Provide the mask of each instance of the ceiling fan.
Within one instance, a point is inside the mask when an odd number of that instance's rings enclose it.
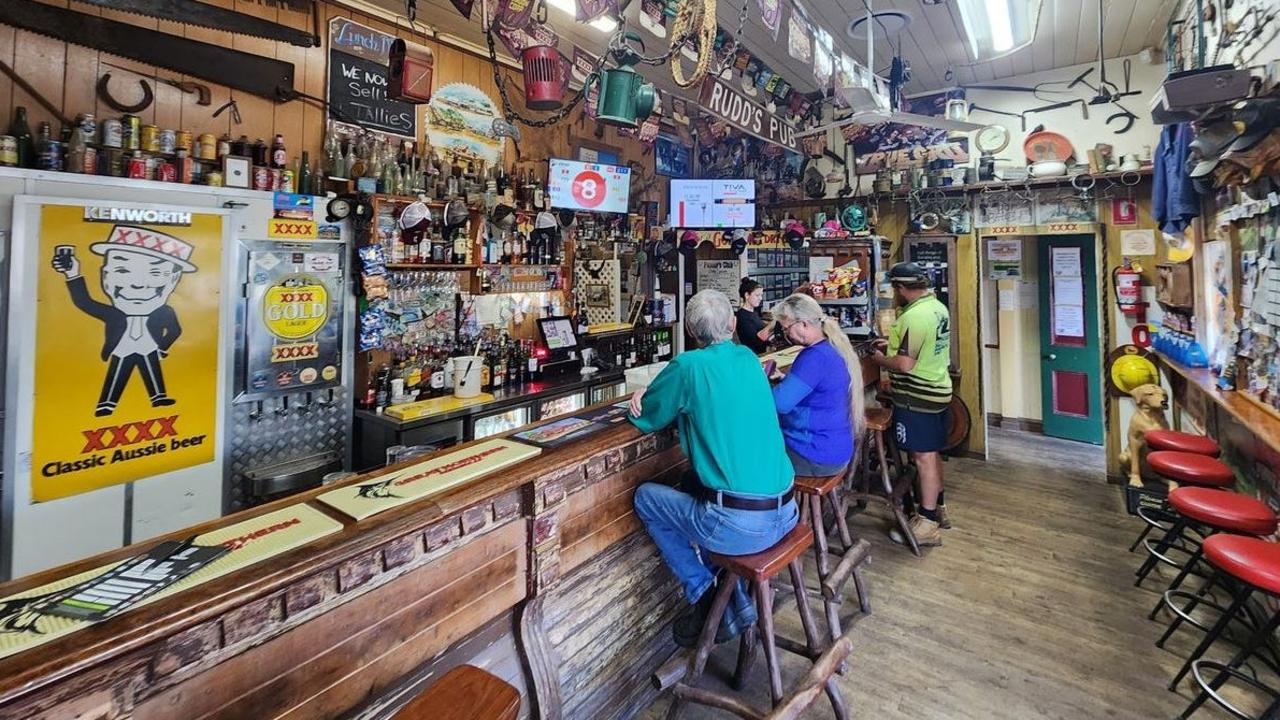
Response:
[[[833,122],[807,129],[798,133],[796,137],[803,137],[854,124],[871,125],[890,122],[962,132],[975,131],[984,127],[979,124],[943,117],[918,114],[898,110],[901,98],[901,88],[907,77],[907,66],[901,57],[894,57],[891,77],[887,80],[877,75],[869,68],[854,61],[847,74],[852,77],[852,84],[840,90],[844,98],[851,106],[853,113]],[[874,16],[867,3],[867,57],[869,61],[874,57],[873,35],[871,27]]]

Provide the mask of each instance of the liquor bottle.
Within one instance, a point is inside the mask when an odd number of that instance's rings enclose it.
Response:
[[[502,355],[500,347],[495,347],[491,352],[489,357],[490,367],[490,375],[494,391],[500,390],[504,384],[505,378],[505,368],[501,359]]]
[[[278,169],[284,169],[287,165],[287,153],[284,139],[282,134],[276,134],[271,147],[271,167]]]
[[[534,184],[534,210],[541,210],[545,209],[545,196],[543,183],[535,179]]]
[[[375,412],[380,414],[384,410],[388,403],[390,398],[390,389],[391,371],[388,365],[384,364],[379,371],[377,375],[376,385]]]
[[[485,268],[479,269],[480,279],[480,289],[482,294],[487,294],[492,292],[492,284],[489,270]]]
[[[268,166],[270,159],[268,146],[263,139],[259,138],[254,143],[252,147],[252,161],[254,166]]]
[[[71,135],[67,147],[65,158],[65,170],[73,173],[81,173],[85,171],[85,156],[87,148],[86,138],[83,129],[77,124],[71,131]]]
[[[520,361],[518,349],[517,345],[513,343],[508,348],[504,362],[506,373],[507,386],[515,386],[519,373]]]
[[[635,367],[638,363],[637,341],[634,335],[628,337],[628,356],[626,360],[627,367]]]
[[[302,151],[297,174],[298,193],[305,195],[313,195],[313,176],[310,164],[309,155],[308,151]]]
[[[455,265],[463,265],[467,263],[467,246],[469,239],[466,226],[456,229],[453,242],[451,263]]]
[[[35,149],[31,132],[27,118],[27,111],[25,107],[19,105],[15,111],[15,115],[7,133],[15,139],[17,147],[17,166],[25,168],[35,167]]]
[[[252,147],[247,136],[243,134],[231,144],[231,154],[236,156],[249,157],[252,151]]]
[[[481,390],[488,391],[492,389],[492,382],[491,365],[487,349],[481,352],[479,356],[481,359]]]
[[[530,381],[537,381],[541,376],[541,364],[536,349],[531,347],[527,358],[528,376]]]
[[[512,263],[512,245],[511,234],[505,234],[503,239],[500,260],[501,264],[506,265]]]
[[[576,331],[580,338],[584,338],[587,334],[589,330],[589,326],[588,319],[580,298],[575,301]]]
[[[438,347],[433,355],[430,378],[430,387],[432,396],[439,396],[443,395],[446,382],[445,373],[445,353],[443,347]]]

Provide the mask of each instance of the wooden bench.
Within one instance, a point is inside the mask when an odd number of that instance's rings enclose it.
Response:
[[[520,696],[514,687],[495,676],[471,665],[462,665],[450,671],[429,687],[393,716],[392,720],[516,720],[520,708]]]

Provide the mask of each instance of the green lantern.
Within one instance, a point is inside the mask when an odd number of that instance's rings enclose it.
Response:
[[[656,92],[653,84],[644,81],[643,77],[635,71],[634,66],[640,60],[640,56],[628,46],[624,45],[613,52],[617,67],[601,71],[599,78],[600,87],[597,105],[597,120],[606,124],[632,129],[636,129],[653,111],[656,99]],[[628,40],[642,41],[637,34],[629,32],[625,35]]]

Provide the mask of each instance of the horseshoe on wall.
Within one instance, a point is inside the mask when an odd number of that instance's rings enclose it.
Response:
[[[144,79],[138,80],[143,92],[143,99],[136,104],[128,105],[117,100],[110,94],[109,85],[111,74],[107,73],[100,77],[96,87],[97,95],[109,106],[117,111],[125,113],[134,113],[139,112],[150,106],[155,98],[150,84]]]

